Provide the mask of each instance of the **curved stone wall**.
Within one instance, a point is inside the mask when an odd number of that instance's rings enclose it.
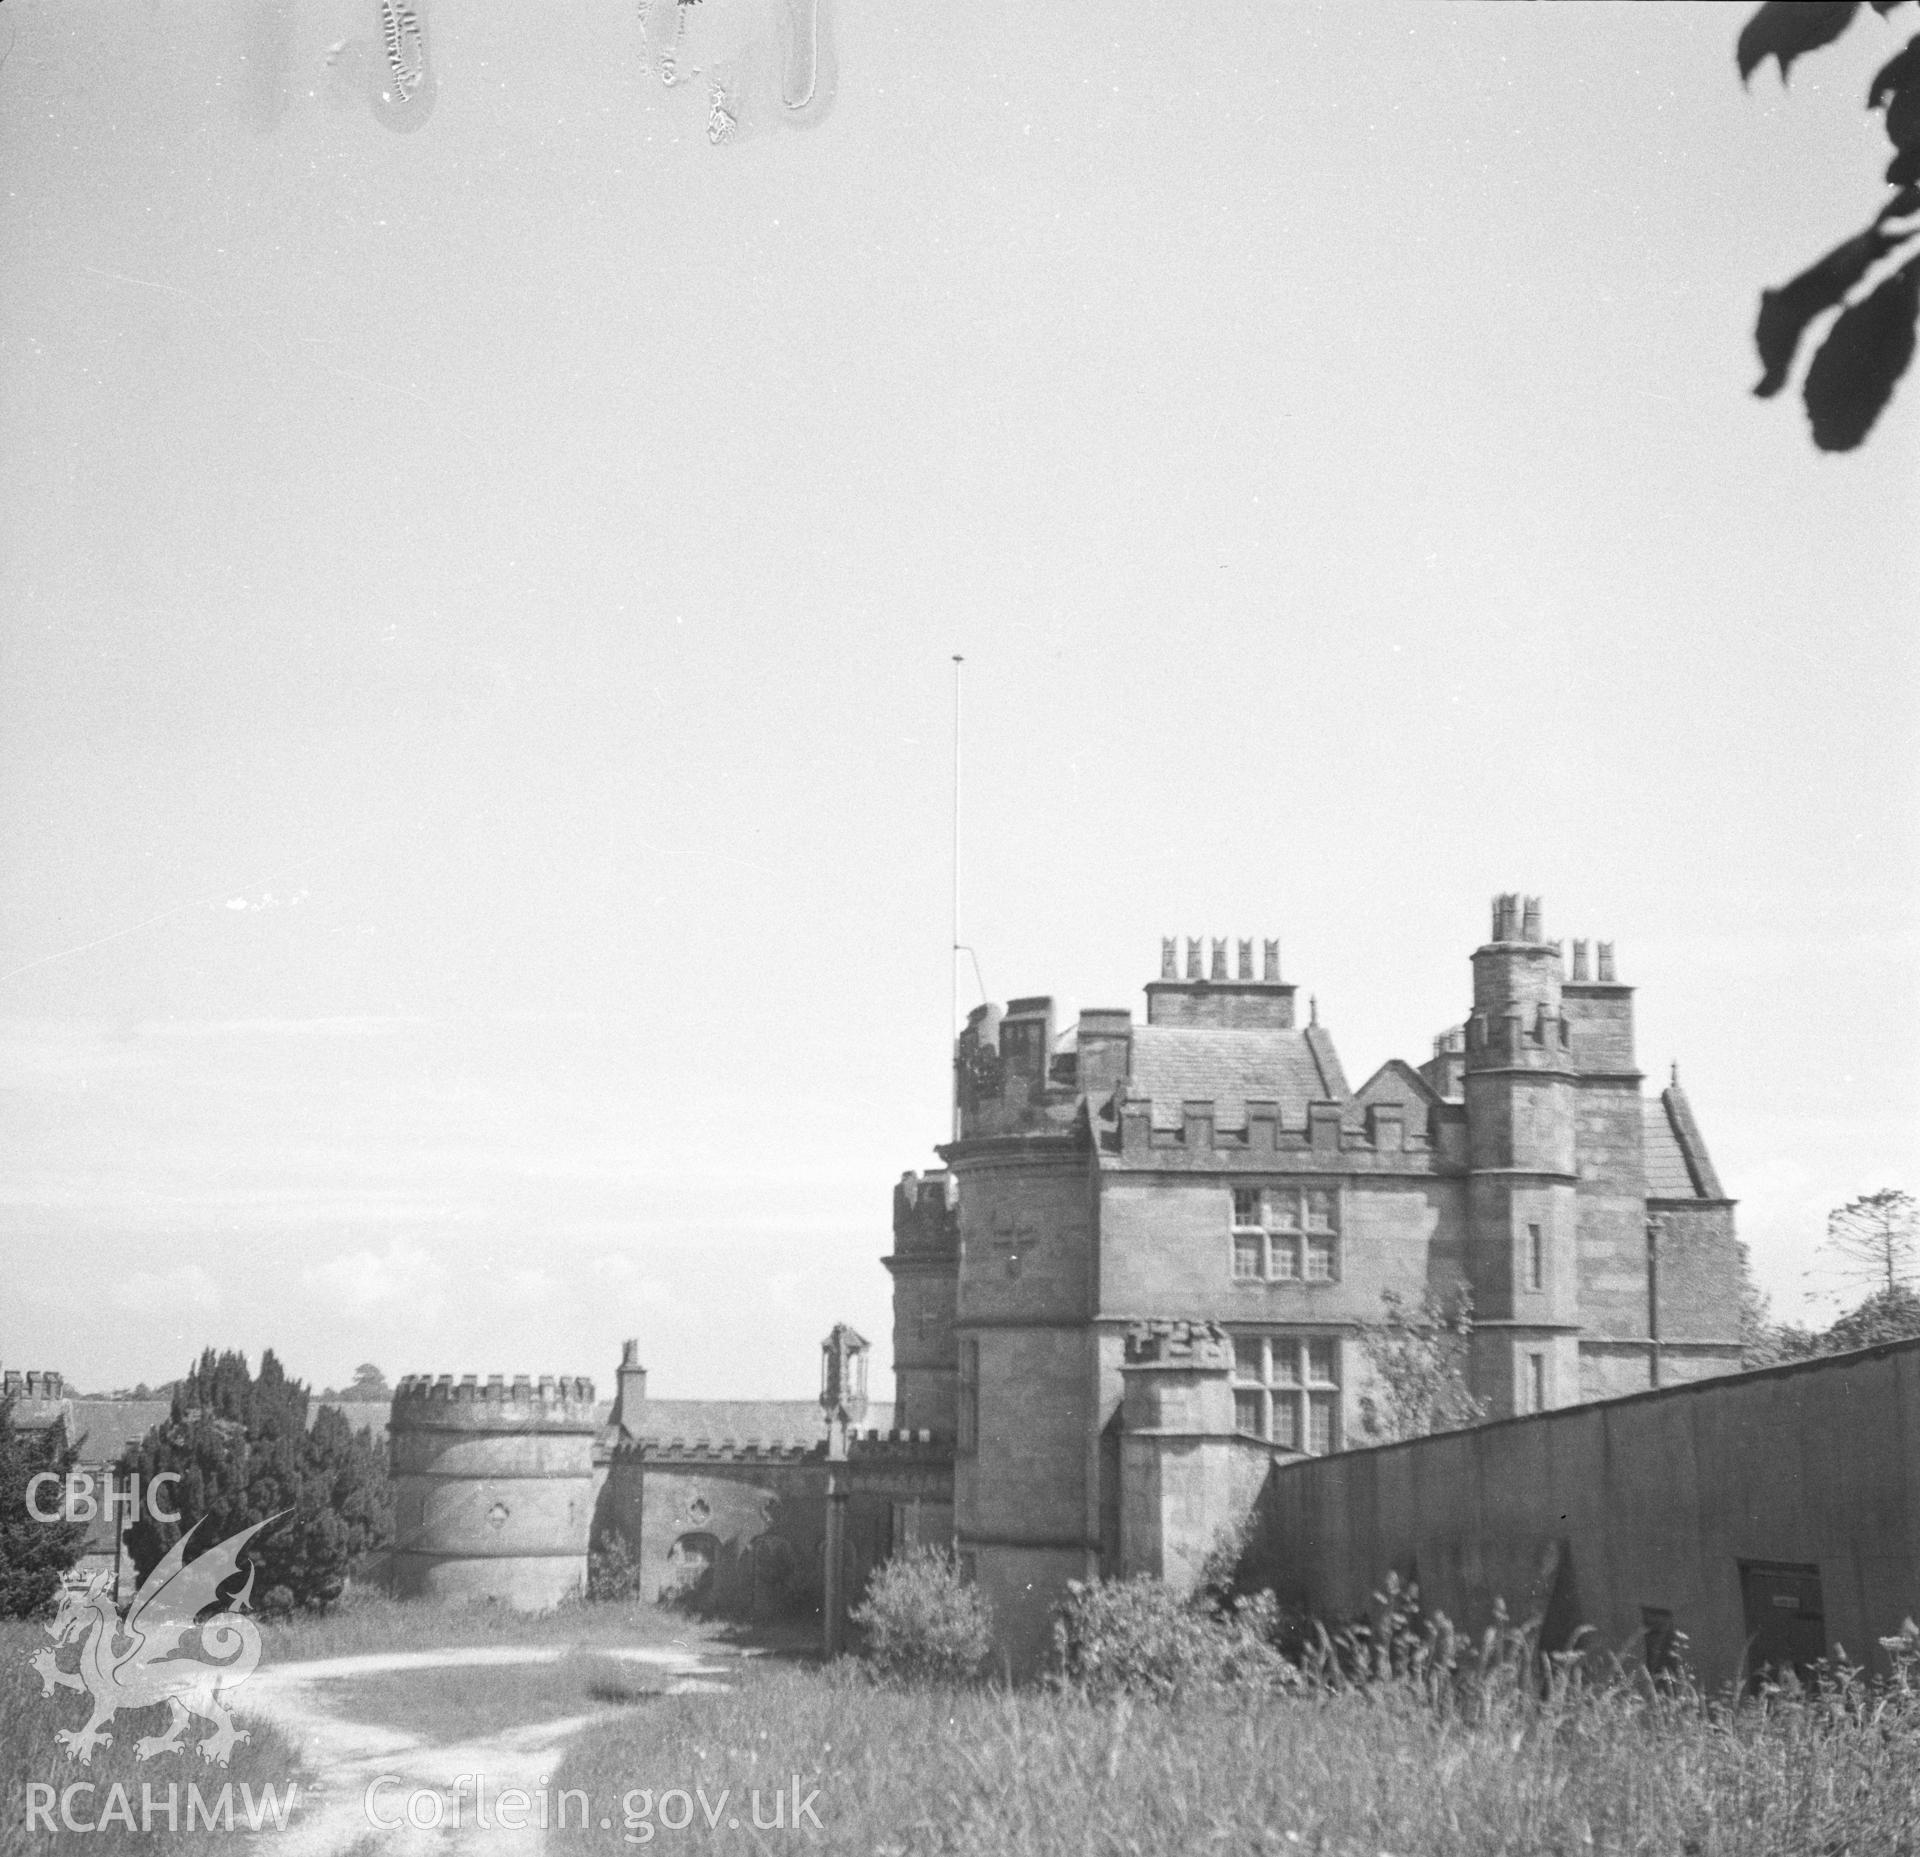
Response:
[[[490,1599],[525,1610],[549,1609],[583,1587],[594,1494],[593,1444],[600,1423],[591,1379],[571,1377],[492,1376],[483,1386],[476,1376],[403,1377],[393,1400],[389,1439],[396,1511],[392,1579],[400,1597]]]

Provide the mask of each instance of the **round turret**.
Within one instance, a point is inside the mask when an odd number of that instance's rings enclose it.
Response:
[[[483,1386],[476,1376],[403,1377],[392,1401],[390,1444],[396,1515],[393,1580],[399,1596],[495,1600],[523,1610],[546,1610],[580,1589],[584,1582],[593,1497],[593,1444],[600,1422],[592,1380],[574,1377],[492,1376]]]

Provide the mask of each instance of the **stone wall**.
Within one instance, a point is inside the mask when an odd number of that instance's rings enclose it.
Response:
[[[1689,1638],[1694,1670],[1712,1688],[1744,1676],[1749,1638],[1785,1623],[1864,1662],[1909,1613],[1920,1616],[1920,1342],[1902,1342],[1860,1353],[1657,1391],[1390,1447],[1276,1465],[1258,1501],[1246,1568],[1249,1578],[1330,1622],[1363,1614],[1387,1571],[1418,1580],[1423,1603],[1475,1632],[1488,1623],[1496,1597],[1516,1616],[1547,1615],[1593,1629],[1590,1650],[1640,1656],[1647,1625],[1662,1618]],[[1780,1592],[1754,1599],[1767,1580],[1789,1578],[1816,1601],[1777,1619]]]

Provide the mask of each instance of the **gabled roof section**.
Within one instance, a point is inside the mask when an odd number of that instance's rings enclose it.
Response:
[[[1721,1199],[1727,1197],[1711,1161],[1686,1096],[1678,1084],[1676,1071],[1673,1081],[1661,1096],[1697,1191],[1702,1198]]]
[[[1160,1026],[1135,1026],[1130,1048],[1129,1095],[1152,1098],[1152,1126],[1164,1129],[1180,1128],[1185,1100],[1212,1100],[1216,1125],[1224,1130],[1245,1127],[1247,1100],[1274,1100],[1285,1123],[1304,1127],[1309,1102],[1347,1099],[1350,1093],[1329,1036],[1318,1026],[1298,1030]]]
[[[1643,1100],[1644,1160],[1648,1200],[1722,1200],[1726,1197],[1685,1096],[1676,1081],[1655,1100]]]
[[[1323,1100],[1347,1101],[1351,1092],[1329,1034],[1315,1019],[1305,1030],[1304,1035],[1321,1075],[1323,1086]]]
[[[1353,1106],[1357,1109],[1376,1103],[1416,1104],[1426,1109],[1441,1106],[1445,1100],[1416,1068],[1401,1059],[1389,1059],[1353,1095]]]

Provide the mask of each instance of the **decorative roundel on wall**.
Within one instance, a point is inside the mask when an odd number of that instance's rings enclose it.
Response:
[[[689,1504],[687,1513],[690,1519],[697,1523],[703,1523],[710,1519],[711,1507],[703,1497],[695,1497]]]
[[[505,1525],[511,1512],[503,1502],[495,1501],[488,1510],[486,1518],[491,1527],[497,1530]]]

